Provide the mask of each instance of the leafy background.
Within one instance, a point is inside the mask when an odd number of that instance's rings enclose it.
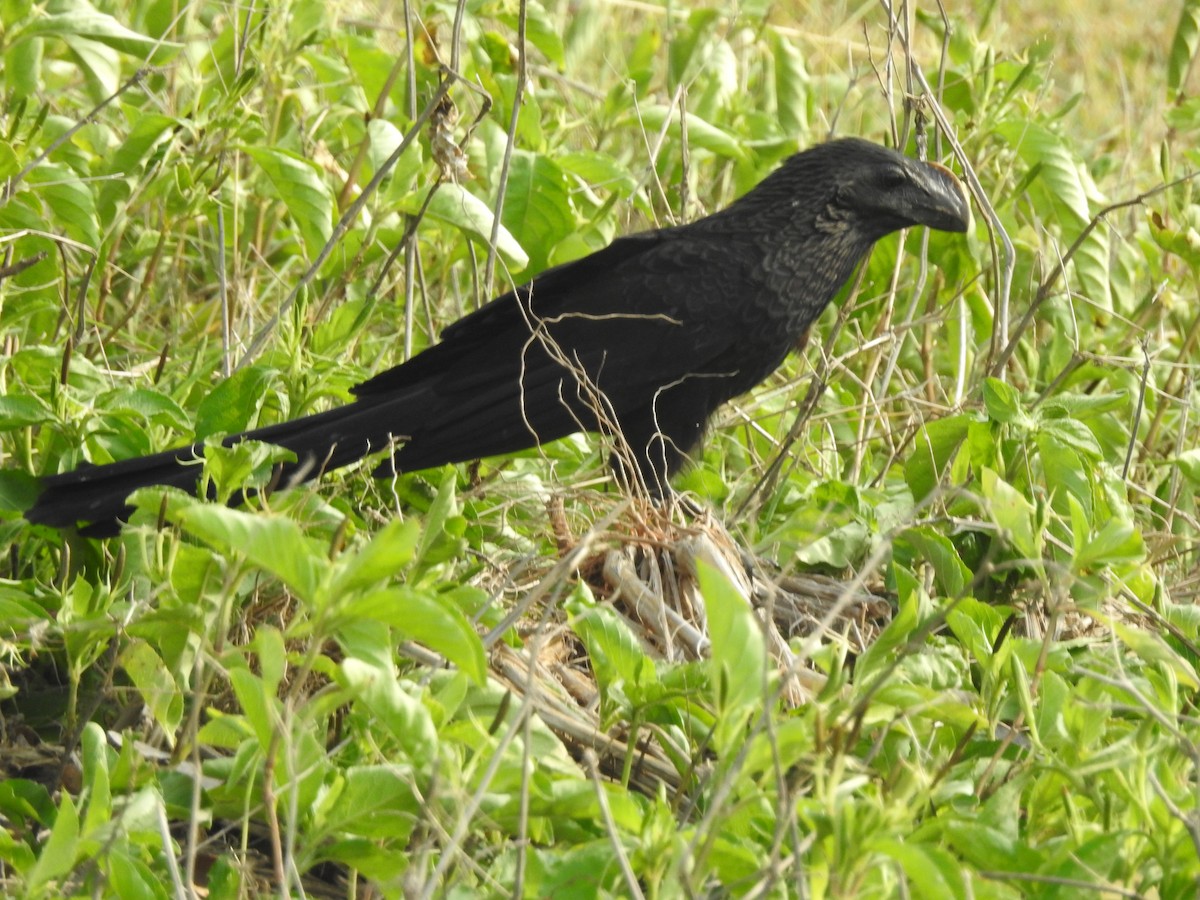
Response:
[[[894,22],[888,5],[791,4],[421,3],[382,10],[350,3],[284,2],[260,9],[213,4],[1,2],[0,430],[2,720],[0,874],[12,895],[235,896],[302,890],[311,895],[1195,897],[1200,870],[1195,491],[1200,478],[1194,386],[1200,227],[1192,182],[1200,106],[1193,94],[1200,2],[987,4],[970,12],[919,4]],[[915,232],[885,240],[803,349],[758,390],[721,411],[696,465],[679,480],[777,581],[820,574],[885,596],[887,613],[792,636],[790,650],[812,676],[804,703],[784,703],[759,622],[727,579],[700,568],[712,646],[705,662],[662,658],[581,566],[608,549],[674,541],[679,532],[636,514],[606,483],[606,449],[580,437],[509,458],[375,482],[356,469],[238,510],[143,491],[132,527],[106,543],[31,527],[20,518],[39,474],[131,456],[344,402],[353,383],[426,347],[441,328],[504,287],[634,230],[689,220],[726,204],[792,152],[837,131],[909,146],[940,115],[927,152],[973,174],[977,221],[968,237]],[[269,448],[214,453],[205,470],[224,497],[270,471]],[[570,707],[555,704],[572,672],[585,678]]]

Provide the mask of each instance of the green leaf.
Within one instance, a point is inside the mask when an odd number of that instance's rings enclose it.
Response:
[[[1088,458],[1089,462],[1099,462],[1103,457],[1103,452],[1094,434],[1088,426],[1072,418],[1044,420],[1039,427],[1041,432],[1052,436],[1056,441]]]
[[[393,673],[355,658],[347,658],[340,667],[345,685],[352,690],[373,716],[405,751],[414,765],[425,770],[438,756],[437,733],[429,713],[421,700],[413,697],[399,684]]]
[[[175,515],[184,530],[226,553],[241,556],[264,571],[274,574],[301,599],[313,603],[321,574],[329,565],[324,556],[325,547],[305,536],[295,521],[276,515],[256,514],[200,502],[192,502],[179,509]]]
[[[1051,493],[1052,507],[1061,512],[1068,512],[1066,493],[1074,496],[1089,519],[1092,514],[1092,490],[1086,474],[1086,469],[1079,455],[1056,438],[1047,428],[1038,433],[1037,440],[1039,455],[1045,475],[1046,484]]]
[[[638,685],[655,678],[654,662],[643,649],[641,644],[626,622],[610,606],[596,605],[582,607],[577,604],[570,619],[571,628],[583,643],[598,684],[603,691],[617,685]]]
[[[1011,386],[995,378],[986,378],[983,387],[983,397],[986,410],[991,419],[1002,424],[1028,424],[1029,420],[1023,408],[1019,392]]]
[[[170,672],[155,649],[144,641],[138,640],[129,644],[121,653],[119,663],[141,695],[153,717],[167,735],[174,734],[182,719],[184,708],[183,697]]]
[[[420,818],[423,809],[415,794],[409,777],[394,766],[373,765],[369,766],[350,766],[341,774],[337,792],[331,796],[332,802],[315,810],[319,829],[326,834],[351,834],[394,842],[405,842]]]
[[[502,221],[507,229],[519,239],[523,247],[530,248],[528,274],[535,274],[547,267],[549,251],[562,239],[576,230],[576,223],[571,210],[571,201],[565,173],[545,155],[517,150],[512,155],[504,201]]]
[[[927,497],[939,484],[947,467],[967,436],[973,417],[965,413],[931,421],[922,426],[915,439],[912,452],[905,464],[905,479],[917,502]]]
[[[2,395],[0,399],[0,429],[8,429],[21,428],[53,420],[55,415],[42,398],[26,395]]]
[[[565,62],[564,49],[559,27],[552,20],[543,6],[535,0],[531,0],[524,5],[526,12],[526,37],[530,44],[537,48],[551,65],[561,69]],[[501,12],[495,17],[515,31],[518,26],[518,17],[514,14]]]
[[[1069,243],[1091,220],[1090,195],[1095,192],[1084,161],[1074,154],[1071,146],[1057,133],[1044,126],[1024,118],[1012,118],[995,123],[995,131],[1005,138],[1018,153],[1031,171],[1037,171],[1036,185],[1043,193],[1050,206],[1043,213],[1053,212],[1060,221]],[[1108,229],[1103,224],[1092,231],[1076,251],[1072,262],[1083,292],[1100,311],[1111,311],[1112,303],[1109,267]]]
[[[1060,394],[1046,399],[1041,406],[1045,413],[1060,412],[1069,418],[1084,420],[1096,417],[1103,413],[1127,409],[1129,405],[1129,391],[1116,391],[1111,393],[1090,395],[1091,394]]]
[[[1122,642],[1136,653],[1139,658],[1151,665],[1164,664],[1188,690],[1194,691],[1200,688],[1200,679],[1194,666],[1182,657],[1157,634],[1124,623],[1114,618],[1109,623]]]
[[[272,695],[276,694],[286,674],[287,666],[286,649],[283,636],[278,628],[263,624],[256,629],[253,645],[257,652],[257,659],[265,690]]]
[[[51,881],[62,877],[72,870],[79,849],[79,820],[77,811],[69,794],[65,791],[60,794],[60,802],[53,826],[39,853],[37,862],[28,876],[28,886],[33,893]]]
[[[952,542],[944,535],[927,526],[906,529],[897,539],[898,559],[906,547],[911,549],[907,559],[901,559],[911,569],[917,560],[925,561],[933,567],[941,593],[945,596],[955,598],[963,596],[973,577],[970,570],[961,559]]]
[[[331,189],[322,177],[321,169],[314,163],[294,153],[282,149],[246,146],[241,148],[246,154],[255,160],[268,177],[278,198],[285,204],[288,214],[299,228],[309,258],[314,259],[329,240],[333,232],[335,202]]]
[[[259,745],[257,749],[261,753],[265,753],[270,744],[279,719],[277,698],[268,692],[262,679],[241,665],[230,667],[229,674],[230,684],[241,708],[245,722],[253,729]]]
[[[968,894],[962,869],[957,860],[948,852],[938,847],[914,842],[903,842],[891,838],[873,841],[870,848],[900,863],[908,884],[908,894],[926,900],[955,900]]]
[[[92,191],[72,169],[52,163],[44,163],[29,174],[28,178],[33,190],[49,211],[52,219],[72,239],[89,248],[99,249],[101,240],[95,201]]]
[[[776,112],[780,127],[788,134],[799,135],[809,133],[809,113],[810,81],[802,55],[790,39],[775,31],[771,31],[773,54]]]
[[[456,183],[448,182],[443,184],[433,197],[427,211],[427,215],[460,229],[468,235],[486,246],[490,238],[494,217],[491,209],[481,200]],[[497,251],[512,272],[518,272],[526,268],[529,262],[529,257],[515,238],[507,229],[501,226],[497,236]],[[408,196],[400,201],[401,210],[413,215],[418,213],[424,200],[424,193]]]
[[[444,473],[435,498],[428,511],[416,554],[416,561],[415,565],[418,569],[423,565],[439,562],[444,554],[436,552],[441,544],[444,548],[448,536],[453,546],[457,547],[457,537],[447,533],[447,526],[451,519],[457,512],[456,492],[457,474],[452,468],[447,468]]]
[[[336,596],[373,585],[396,576],[406,567],[413,558],[421,535],[421,524],[415,519],[402,520],[394,519],[374,535],[369,542],[355,552],[341,554],[334,567],[334,575],[328,590],[331,595]]]
[[[127,900],[166,900],[169,896],[160,873],[153,870],[146,863],[127,854],[122,846],[118,845],[112,847],[106,854],[107,869],[114,896]],[[206,878],[209,889],[209,896],[218,896],[217,891],[213,890],[213,878]]]
[[[1191,70],[1193,61],[1200,47],[1200,0],[1185,0],[1181,5],[1179,21],[1176,26],[1167,60],[1167,88],[1172,100],[1183,93],[1186,79]]]
[[[914,595],[917,583],[910,571],[897,562],[893,567],[898,581],[905,586],[900,590],[901,601],[892,619],[860,656],[855,665],[855,685],[870,685],[874,674],[891,665],[897,650],[905,645],[919,624],[918,604]]]
[[[108,746],[104,731],[97,722],[87,722],[81,735],[82,767],[87,803],[82,831],[83,835],[92,835],[109,823],[113,815],[108,758]]]
[[[691,145],[707,150],[719,156],[736,161],[746,161],[750,155],[745,146],[733,135],[701,119],[692,113],[688,113],[687,118],[688,140]],[[639,107],[639,117],[643,128],[652,133],[658,133],[670,119],[674,126],[679,121],[677,108],[657,105]]]
[[[1108,566],[1141,562],[1145,557],[1145,548],[1141,534],[1131,523],[1118,518],[1109,518],[1104,523],[1100,530],[1076,555],[1074,562],[1077,568],[1086,569],[1095,566]]]
[[[1041,557],[1042,535],[1035,521],[1035,509],[1028,500],[990,468],[984,468],[981,475],[982,492],[994,522],[1007,533],[1017,551],[1030,563],[1040,564]]]
[[[180,431],[187,431],[191,425],[189,417],[182,407],[172,398],[158,391],[147,388],[120,389],[104,396],[97,405],[111,412],[128,413],[142,418],[149,422],[165,425]]]
[[[63,35],[62,39],[69,49],[78,66],[84,73],[95,96],[101,98],[109,96],[116,92],[120,85],[120,54],[102,43],[76,36]]]
[[[1185,451],[1170,459],[1169,462],[1174,464],[1185,479],[1194,485],[1200,485],[1200,448]]]
[[[214,434],[231,434],[245,430],[262,402],[273,374],[273,370],[263,365],[252,365],[237,371],[211,389],[197,407],[195,428],[197,439],[202,440]]]
[[[702,558],[696,560],[698,579],[705,604],[712,647],[711,666],[714,671],[712,682],[717,718],[715,739],[719,753],[730,753],[743,739],[745,726],[750,717],[763,708],[767,684],[768,658],[763,628],[746,599],[719,570]]]
[[[149,37],[130,30],[111,16],[100,12],[82,0],[73,0],[71,11],[35,18],[20,32],[23,38],[39,36],[46,37],[75,37],[86,38],[147,61],[157,52],[157,62],[163,62],[169,50],[179,49],[182,45]]]
[[[44,42],[41,38],[30,36],[25,29],[20,29],[10,40],[5,42],[2,71],[4,85],[12,94],[14,100],[21,100],[36,94],[41,87],[41,74],[43,66]]]
[[[392,587],[349,600],[339,612],[357,621],[376,622],[391,626],[400,637],[418,642],[443,655],[479,685],[487,679],[487,661],[481,638],[459,608],[452,602],[454,593],[435,594],[409,587]]]

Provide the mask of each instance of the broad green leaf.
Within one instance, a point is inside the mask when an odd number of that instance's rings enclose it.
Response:
[[[548,253],[559,241],[576,230],[576,223],[571,208],[571,201],[565,173],[545,155],[517,150],[512,155],[504,201],[502,221],[507,229],[519,238],[523,247],[529,248],[529,274],[535,274],[546,267]]]
[[[429,712],[419,698],[411,696],[406,688],[400,685],[393,672],[366,663],[354,658],[348,658],[341,664],[341,672],[345,683],[406,753],[415,766],[425,770],[438,757],[438,740],[436,730]]]
[[[897,562],[893,567],[898,582],[904,582],[900,591],[901,602],[892,619],[873,641],[868,645],[855,664],[855,685],[870,686],[878,672],[891,665],[897,651],[906,644],[919,623],[919,607],[915,597],[911,596],[915,591],[917,583],[912,573]]]
[[[1095,566],[1109,566],[1140,562],[1145,556],[1145,548],[1140,531],[1131,523],[1118,518],[1108,518],[1101,527],[1099,531],[1076,555],[1074,562],[1077,569],[1085,569]]]
[[[784,132],[793,135],[800,135],[809,133],[809,114],[810,81],[802,55],[792,40],[776,31],[771,30],[772,37],[776,115],[780,126]]]
[[[1027,427],[1030,420],[1023,408],[1019,392],[1010,385],[995,378],[986,378],[983,387],[983,396],[985,407],[990,418],[1002,424],[1019,424]]]
[[[110,96],[117,91],[120,85],[121,59],[118,52],[100,42],[72,35],[63,35],[62,39],[70,50],[78,66],[87,78],[94,95],[98,98]]]
[[[1200,486],[1200,448],[1183,451],[1169,461],[1175,465],[1183,476],[1193,485]]]
[[[542,5],[534,0],[530,0],[522,6],[526,14],[525,26],[527,39],[547,60],[553,66],[560,69],[564,64],[564,48],[559,28]],[[516,31],[518,26],[518,15],[502,12],[495,17]]]
[[[1073,147],[1058,134],[1045,126],[1022,118],[1012,118],[996,123],[995,130],[1011,144],[1031,171],[1037,171],[1036,184],[1043,190],[1052,208],[1040,210],[1044,215],[1054,212],[1063,226],[1064,239],[1070,244],[1091,219],[1090,196],[1095,190],[1083,160],[1073,152]],[[1102,312],[1112,311],[1107,226],[1100,224],[1077,250],[1072,261],[1082,292]]]
[[[434,195],[427,210],[427,215],[458,228],[474,239],[486,245],[490,239],[493,220],[492,210],[481,200],[454,182],[445,182]],[[511,272],[518,272],[526,268],[529,262],[529,257],[515,238],[507,229],[501,226],[497,236],[497,250]],[[414,215],[418,213],[424,200],[424,192],[401,199],[400,204],[403,211]]]
[[[422,806],[414,793],[409,773],[390,765],[349,766],[340,776],[336,789],[330,796],[331,803],[314,810],[318,827],[326,834],[352,834],[395,842],[404,842],[421,817]]]
[[[40,398],[28,395],[2,395],[0,399],[0,429],[4,430],[24,427],[54,420],[54,414],[45,401]]]
[[[69,793],[63,791],[60,795],[58,811],[49,834],[41,847],[37,862],[28,876],[28,887],[34,891],[67,874],[74,866],[79,849],[79,822],[78,813]]]
[[[1028,561],[1035,564],[1041,561],[1042,534],[1036,524],[1034,507],[1027,499],[990,468],[984,468],[981,474],[982,492],[994,522],[1008,534],[1018,552]]]
[[[447,538],[455,549],[462,531],[455,533],[447,527],[457,512],[456,488],[457,474],[453,468],[447,468],[444,473],[435,498],[428,511],[416,553],[416,564],[418,571],[421,566],[439,563],[445,555]]]
[[[273,370],[263,365],[251,365],[237,371],[211,389],[197,407],[195,429],[197,438],[201,440],[215,434],[231,434],[245,430],[256,413],[266,394]]]
[[[181,45],[140,34],[127,28],[111,16],[98,11],[82,0],[73,0],[73,10],[34,18],[21,32],[21,37],[76,37],[88,39],[148,61],[153,53],[156,62],[162,62],[170,51],[178,49]]]
[[[871,849],[896,861],[903,871],[908,885],[908,895],[926,900],[953,900],[968,895],[963,871],[958,861],[944,849],[911,841],[906,842],[889,838],[872,842]]]
[[[689,112],[687,118],[688,140],[690,144],[731,160],[743,161],[749,158],[749,152],[741,142],[731,134]],[[651,105],[638,108],[639,116],[643,129],[656,134],[670,120],[673,126],[677,126],[679,113],[677,109],[659,105]]]
[[[726,578],[720,571],[703,559],[696,559],[697,573],[702,594],[704,598],[712,647],[711,665],[714,671],[712,682],[718,718],[716,739],[719,752],[728,753],[741,742],[745,726],[750,717],[763,708],[767,686],[768,658],[763,628],[747,600]]]
[[[1200,46],[1200,0],[1185,0],[1181,5],[1179,21],[1177,22],[1167,60],[1167,88],[1172,100],[1183,92],[1186,80]]]
[[[284,203],[288,213],[300,230],[308,256],[311,260],[318,255],[333,233],[335,201],[330,187],[322,177],[321,169],[314,163],[292,152],[277,148],[245,146],[241,150],[255,160],[268,177],[278,198]]]
[[[151,422],[168,426],[178,431],[187,431],[191,425],[189,417],[182,407],[172,398],[158,391],[148,388],[127,388],[116,391],[101,398],[97,405],[110,412],[130,413]]]
[[[583,643],[598,684],[603,691],[617,684],[637,685],[655,677],[654,662],[646,654],[640,643],[627,624],[610,606],[594,605],[575,612],[570,619],[571,628]]]
[[[105,855],[106,867],[114,896],[127,900],[166,900],[171,896],[166,889],[166,884],[162,876],[143,861],[130,856],[122,845],[113,845]],[[207,877],[206,882],[209,889],[209,896],[217,896],[217,892],[212,889],[213,881],[211,877]]]
[[[242,711],[246,723],[253,729],[259,745],[258,752],[265,753],[270,745],[279,720],[278,701],[274,694],[268,691],[262,679],[240,664],[229,669],[229,680]]]
[[[413,558],[421,533],[421,524],[415,519],[394,519],[378,532],[361,548],[353,552],[342,554],[335,563],[334,576],[327,590],[334,596],[371,586],[400,574]]]
[[[213,504],[192,502],[178,511],[177,518],[185,531],[220,549],[223,553],[240,555],[259,568],[276,576],[302,600],[312,604],[321,574],[329,565],[325,557],[327,548],[304,535],[296,521],[275,515],[249,513]]]
[[[674,34],[669,45],[668,70],[668,84],[672,91],[682,82],[696,74],[707,61],[707,54],[714,29],[720,18],[720,12],[717,8],[706,9],[702,8],[693,10],[687,16],[686,22]]]
[[[286,674],[287,666],[286,650],[283,636],[279,629],[271,625],[261,624],[257,628],[254,638],[253,645],[257,653],[258,668],[261,674],[265,690],[272,695],[276,693]]]
[[[1186,686],[1188,690],[1194,691],[1200,688],[1200,679],[1194,666],[1182,657],[1158,635],[1139,627],[1128,625],[1114,618],[1109,623],[1122,642],[1147,663],[1152,665],[1161,664],[1169,668],[1182,685]]]
[[[355,620],[385,624],[393,628],[399,637],[421,643],[444,656],[479,685],[486,681],[487,665],[481,637],[450,597],[407,587],[392,587],[351,599],[338,612]]]
[[[107,741],[102,727],[93,720],[85,725],[81,739],[83,777],[87,800],[84,820],[81,831],[87,837],[109,823],[113,815]]]
[[[1043,412],[1048,413],[1052,410],[1061,410],[1071,419],[1090,419],[1103,413],[1115,413],[1119,409],[1126,409],[1129,405],[1129,391],[1115,391],[1110,394],[1059,394],[1046,398],[1042,405]]]
[[[239,492],[248,487],[259,488],[265,485],[270,479],[273,467],[277,463],[295,461],[296,453],[278,445],[250,440],[237,442],[231,446],[225,446],[211,439],[206,443],[203,456],[203,474],[207,474],[216,488],[215,497],[209,494],[209,499],[217,499],[226,504]]]
[[[1081,161],[1075,157],[1062,137],[1043,125],[1019,117],[997,123],[996,129],[1018,153],[1030,169],[1037,168],[1039,178],[1057,205],[1073,217],[1073,224],[1086,223],[1090,217],[1088,192],[1081,174]]]
[[[615,191],[619,197],[627,197],[636,189],[637,179],[621,161],[603,153],[586,150],[581,150],[556,156],[554,161],[564,171],[578,178],[588,186],[603,191]]]
[[[903,560],[911,568],[915,568],[916,561],[925,561],[933,567],[942,595],[956,599],[964,594],[973,577],[968,567],[964,564],[952,542],[944,535],[927,526],[906,529],[897,539],[897,554],[906,544],[911,550],[911,560]]]
[[[29,35],[23,30],[5,42],[2,68],[4,87],[11,92],[14,100],[25,99],[36,93],[41,88],[41,74],[43,65],[44,43],[43,39]]]
[[[43,163],[30,173],[27,179],[33,191],[49,211],[52,218],[69,237],[89,248],[96,249],[100,248],[100,229],[96,211],[95,199],[90,186],[84,183],[74,171],[66,167],[52,163]]]
[[[916,435],[910,455],[905,464],[905,479],[916,501],[921,501],[931,493],[939,484],[947,467],[967,436],[973,417],[965,413],[927,422]]]
[[[1069,512],[1066,494],[1074,496],[1090,520],[1093,507],[1091,486],[1086,474],[1087,470],[1080,456],[1048,430],[1041,430],[1037,436],[1037,444],[1047,487],[1050,491],[1053,508],[1061,512]]]
[[[141,695],[147,707],[166,735],[173,735],[182,719],[184,710],[183,695],[171,674],[154,648],[144,641],[138,640],[127,645],[120,655],[119,663]]]
[[[996,607],[979,601],[971,597],[965,597],[946,613],[946,621],[958,640],[967,648],[978,663],[985,664],[992,658],[994,641],[1004,623],[1004,616]]]
[[[1103,452],[1094,434],[1087,425],[1069,418],[1044,420],[1038,425],[1042,432],[1053,436],[1056,441],[1082,455],[1092,462],[1097,462],[1103,458]]]

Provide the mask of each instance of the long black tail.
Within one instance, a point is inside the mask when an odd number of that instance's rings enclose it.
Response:
[[[69,472],[42,478],[42,493],[24,516],[30,522],[60,527],[89,523],[83,533],[94,536],[108,536],[119,531],[118,520],[127,516],[131,509],[126,502],[129,495],[139,488],[157,485],[172,486],[195,493],[198,485],[204,449],[200,443],[156,454],[99,466],[87,465]],[[384,449],[407,435],[389,435],[382,420],[393,419],[384,403],[360,401],[325,412],[231,436],[222,441],[227,447],[249,438],[276,444],[296,452],[298,461],[284,465],[279,483],[300,483]]]

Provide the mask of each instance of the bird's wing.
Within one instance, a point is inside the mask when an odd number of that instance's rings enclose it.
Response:
[[[728,250],[688,235],[684,228],[626,236],[588,257],[544,271],[531,282],[501,296],[444,329],[441,341],[409,361],[377,375],[353,389],[359,399],[432,385],[444,396],[494,386],[498,378],[510,383],[518,372],[530,378],[531,370],[553,361],[550,355],[529,352],[549,341],[560,347],[566,359],[584,365],[590,374],[622,367],[620,381],[630,389],[704,364],[732,346],[740,286],[746,284],[746,263],[737,258],[721,259]]]
[[[653,405],[661,392],[685,381],[695,385],[699,419],[751,381],[723,368],[745,359],[745,336],[738,307],[752,282],[753,259],[730,246],[678,229],[621,239],[591,257],[551,269],[446,329],[442,341],[411,360],[359,386],[354,393],[395,435],[407,438],[394,460],[403,471],[516,450],[582,430],[609,430],[619,426],[627,413]]]

